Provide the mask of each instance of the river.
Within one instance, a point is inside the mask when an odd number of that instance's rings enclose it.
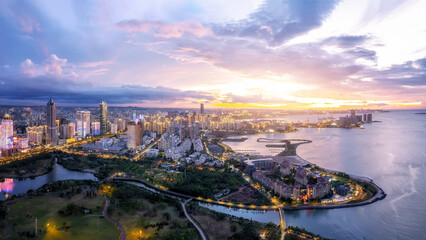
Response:
[[[46,174],[32,178],[19,179],[9,178],[5,178],[5,182],[0,182],[0,200],[4,200],[13,195],[23,194],[27,193],[28,190],[32,189],[34,190],[39,188],[45,184],[55,181],[64,180],[98,180],[94,175],[90,173],[86,173],[78,171],[73,171],[65,169],[64,167],[60,165],[55,163],[52,170]]]
[[[350,208],[326,210],[309,210],[285,211],[286,225],[298,226],[327,237],[339,239],[425,239],[426,231],[426,180],[425,176],[426,170],[426,114],[414,114],[421,111],[396,111],[372,114],[374,119],[382,122],[364,124],[365,129],[311,128],[304,128],[297,132],[281,134],[245,135],[248,139],[243,142],[226,142],[232,149],[243,149],[254,150],[263,154],[272,154],[263,143],[258,143],[257,139],[263,137],[279,139],[299,138],[313,140],[311,144],[303,144],[297,149],[298,155],[307,160],[325,168],[338,170],[357,175],[370,177],[384,190],[387,195],[385,199],[369,205]],[[264,222],[269,220],[275,223],[279,224],[278,212],[272,214],[268,213],[261,217],[256,214],[257,218]],[[215,210],[236,215],[234,210],[230,210],[226,208],[210,207]],[[241,210],[238,214],[250,219],[249,212]]]

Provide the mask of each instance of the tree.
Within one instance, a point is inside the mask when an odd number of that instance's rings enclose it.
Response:
[[[170,220],[171,216],[169,212],[165,212],[164,214],[163,212],[163,218],[167,220]]]

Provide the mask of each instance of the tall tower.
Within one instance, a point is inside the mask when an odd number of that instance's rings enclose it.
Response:
[[[105,101],[101,101],[99,105],[100,109],[100,129],[101,135],[107,134],[107,103]]]
[[[47,114],[46,118],[47,132],[47,142],[45,143],[55,145],[57,144],[58,136],[58,131],[56,121],[56,105],[53,101],[53,98],[51,97],[47,104]]]
[[[200,106],[200,114],[204,114],[204,103],[201,103]]]
[[[13,147],[13,121],[9,115],[7,114],[5,114],[5,115],[2,121],[1,120],[1,124],[0,137],[1,135],[0,149],[12,149]]]

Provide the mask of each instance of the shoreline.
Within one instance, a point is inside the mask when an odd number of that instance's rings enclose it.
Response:
[[[235,203],[230,203],[207,199],[192,196],[180,193],[175,192],[158,187],[151,183],[145,180],[140,179],[116,177],[111,180],[126,181],[135,182],[140,183],[148,187],[160,192],[183,198],[193,198],[193,201],[196,201],[216,205],[230,208],[234,208],[252,210],[278,211],[280,208],[284,210],[303,210],[326,209],[332,209],[354,207],[366,205],[373,203],[377,201],[382,200],[387,196],[384,191],[373,182],[367,182],[373,185],[377,189],[377,193],[372,197],[361,202],[326,205],[312,205],[290,206],[267,206],[247,205]]]
[[[0,174],[0,179],[4,179],[8,178],[19,179],[24,180],[22,179],[32,178],[30,179],[34,178],[47,174],[53,170],[54,163],[48,169],[40,173],[36,173],[27,175],[15,175],[17,174],[4,175]]]

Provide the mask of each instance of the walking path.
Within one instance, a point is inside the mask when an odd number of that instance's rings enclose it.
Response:
[[[348,203],[320,205],[307,205],[285,206],[262,206],[246,205],[234,203],[219,201],[197,197],[187,195],[160,188],[151,183],[147,181],[142,179],[138,179],[118,177],[114,177],[113,180],[129,181],[138,182],[143,184],[158,191],[182,198],[194,198],[194,200],[201,202],[229,207],[235,208],[239,208],[255,210],[269,210],[276,211],[280,209],[278,208],[283,208],[283,210],[297,210],[320,209],[331,209],[352,207],[365,205],[373,203],[386,197],[384,191],[373,182],[368,182],[372,185],[377,188],[377,193],[372,197],[363,201],[354,203]]]
[[[184,202],[181,202],[184,213],[188,220],[195,226],[203,240],[207,240],[207,239],[206,235],[201,227],[201,226],[198,225],[187,212],[185,204],[192,200],[192,198],[189,199]]]
[[[124,229],[121,224],[117,221],[113,219],[108,215],[107,210],[110,202],[108,198],[106,196],[105,199],[105,203],[103,211],[103,215],[105,218],[116,226],[120,232],[120,240],[126,240],[126,233]]]

